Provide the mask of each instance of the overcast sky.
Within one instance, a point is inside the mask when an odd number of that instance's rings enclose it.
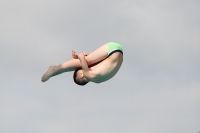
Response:
[[[185,1],[177,0],[160,0],[159,2],[155,0],[142,0],[138,1],[134,0],[112,0],[104,1],[100,0],[96,1],[92,0],[33,0],[29,1],[25,0],[0,0],[0,111],[0,132],[3,133],[198,133],[200,129],[200,11],[200,1],[196,0]],[[43,83],[40,81],[41,77],[50,65],[57,65],[70,59],[72,48],[78,52],[90,52],[110,41],[118,42],[123,46],[124,52],[124,61],[121,68],[114,78],[106,82],[99,84],[90,83],[82,88],[73,82],[72,76],[72,72],[66,73],[52,78],[47,82]]]

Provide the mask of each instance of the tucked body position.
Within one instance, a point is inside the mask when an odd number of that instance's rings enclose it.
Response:
[[[106,81],[110,79],[117,73],[121,66],[123,61],[123,50],[121,45],[117,43],[113,42],[110,42],[103,45],[94,51],[90,54],[85,53],[81,53],[77,55],[75,51],[73,49],[72,52],[72,57],[74,58],[61,64],[57,66],[50,66],[46,73],[43,74],[41,81],[44,82],[48,80],[50,78],[57,75],[65,72],[74,71],[74,73],[73,78],[75,83],[79,85],[84,85],[88,83],[89,82],[100,83]]]

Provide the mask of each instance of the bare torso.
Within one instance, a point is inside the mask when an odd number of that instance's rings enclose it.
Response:
[[[95,77],[92,81],[92,82],[99,83],[106,81],[113,77],[118,71],[121,66],[121,65],[123,61],[123,55],[119,52],[117,52],[113,54],[98,64],[90,68],[91,71],[96,75]]]

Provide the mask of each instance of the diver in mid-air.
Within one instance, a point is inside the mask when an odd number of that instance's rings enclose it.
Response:
[[[73,49],[72,51],[72,55],[73,59],[63,63],[57,66],[50,66],[46,73],[43,74],[41,81],[44,82],[48,80],[50,78],[57,75],[65,72],[74,71],[74,76],[73,74],[74,82],[79,85],[84,85],[88,83],[89,82],[100,83],[106,81],[110,79],[117,73],[121,66],[123,61],[123,50],[121,45],[117,43],[113,42],[110,42],[105,44],[90,54],[85,53],[81,53],[77,55],[75,51]]]

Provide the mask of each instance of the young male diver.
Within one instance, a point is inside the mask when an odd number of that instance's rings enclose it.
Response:
[[[106,81],[110,79],[117,73],[121,66],[123,61],[123,50],[121,45],[117,43],[113,42],[110,42],[103,45],[99,48],[94,51],[90,54],[85,53],[81,53],[77,55],[75,51],[73,49],[72,51],[72,55],[73,59],[63,63],[57,66],[50,66],[46,73],[43,74],[41,81],[44,82],[48,80],[50,78],[57,75],[65,72],[74,71],[74,76],[73,74],[74,82],[79,85],[84,85],[88,83],[89,82],[100,83]]]

